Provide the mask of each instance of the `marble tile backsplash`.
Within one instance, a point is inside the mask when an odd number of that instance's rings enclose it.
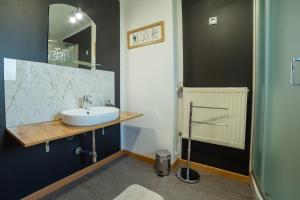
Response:
[[[98,70],[94,71],[84,69],[65,67],[43,63],[18,60],[16,62],[16,80],[5,80],[5,97],[6,119],[6,126],[11,127],[23,125],[50,121],[60,119],[60,112],[65,109],[74,108],[79,108],[82,104],[82,99],[84,95],[92,95],[93,106],[102,106],[109,97],[113,103],[115,102],[114,91],[114,72]],[[10,66],[5,66],[6,68]]]

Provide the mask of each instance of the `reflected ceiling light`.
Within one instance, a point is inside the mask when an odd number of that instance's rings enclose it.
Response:
[[[83,15],[80,8],[79,7],[76,13],[75,12],[75,17],[79,20],[83,19]]]
[[[70,18],[69,16],[69,20],[72,24],[76,23],[77,20],[76,17],[72,16]]]

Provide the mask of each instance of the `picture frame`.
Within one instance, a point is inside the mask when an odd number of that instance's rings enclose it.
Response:
[[[155,23],[139,28],[129,31],[128,30],[127,37],[128,49],[131,49],[140,47],[153,44],[160,43],[165,41],[165,32],[164,21],[160,21],[160,22]]]

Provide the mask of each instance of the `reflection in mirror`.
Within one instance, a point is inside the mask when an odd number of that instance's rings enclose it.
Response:
[[[87,14],[84,13],[80,8],[76,8],[72,6],[64,4],[54,4],[49,6],[49,24],[48,47],[48,63],[53,64],[66,66],[73,67],[91,69],[95,69],[96,64],[95,48],[96,50],[96,25]]]

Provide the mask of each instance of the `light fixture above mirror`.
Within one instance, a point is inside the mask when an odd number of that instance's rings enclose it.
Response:
[[[91,69],[95,69],[96,65],[96,25],[90,17],[79,8],[74,7],[66,4],[53,4],[49,6],[49,24],[48,47],[48,63],[53,64],[72,67]]]
[[[83,19],[84,17],[84,15],[82,13],[81,8],[78,8],[76,12],[75,13],[71,13],[73,14],[69,17],[69,21],[73,24]]]
[[[77,13],[76,11],[75,16],[77,20],[81,20],[83,17],[83,15],[80,8],[78,8]]]

